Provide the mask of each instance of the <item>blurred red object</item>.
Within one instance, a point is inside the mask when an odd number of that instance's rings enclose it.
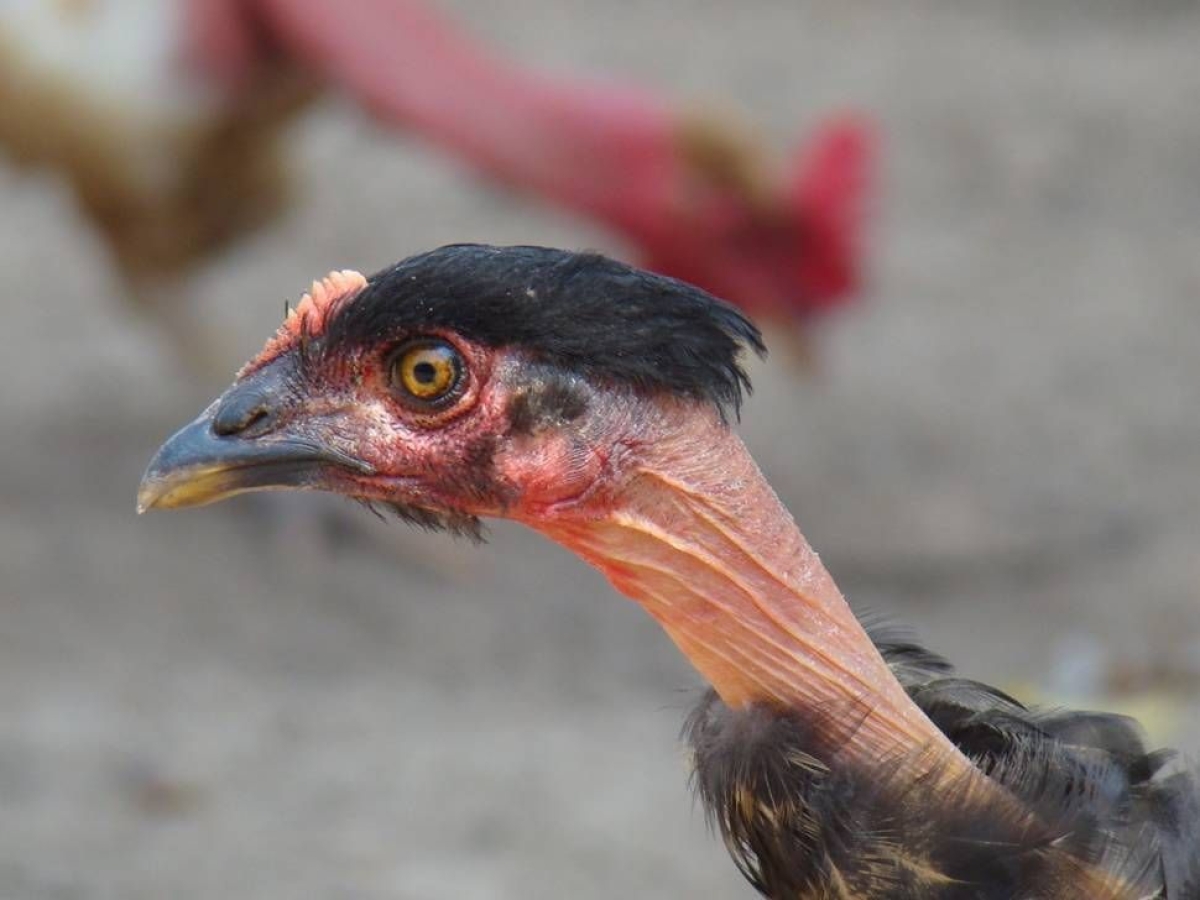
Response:
[[[720,116],[682,112],[646,88],[573,80],[528,71],[492,55],[421,0],[362,0],[338,5],[322,0],[190,0],[192,57],[208,74],[231,86],[250,81],[261,61],[286,56],[350,93],[384,120],[415,131],[507,186],[535,194],[610,226],[634,246],[643,265],[699,285],[757,314],[800,324],[850,297],[861,285],[861,238],[872,174],[875,139],[870,124],[853,116],[830,121],[784,165],[773,165],[742,129]]]

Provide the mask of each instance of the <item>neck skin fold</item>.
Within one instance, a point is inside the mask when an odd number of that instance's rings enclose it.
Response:
[[[912,760],[920,769],[958,780],[983,778],[908,697],[853,614],[833,580],[755,464],[741,440],[714,416],[698,415],[694,404],[678,403],[633,413],[641,423],[608,464],[611,473],[602,498],[594,497],[521,518],[603,571],[617,590],[642,604],[731,708],[758,703],[814,715],[814,721],[829,721],[837,749],[877,764],[881,759]]]

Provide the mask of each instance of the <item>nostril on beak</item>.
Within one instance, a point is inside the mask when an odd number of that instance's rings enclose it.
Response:
[[[253,437],[272,430],[274,417],[273,412],[261,396],[247,395],[238,396],[234,395],[220,406],[212,420],[212,429],[215,434],[222,437]]]

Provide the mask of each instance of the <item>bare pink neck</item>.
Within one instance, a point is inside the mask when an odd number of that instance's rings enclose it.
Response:
[[[921,750],[959,774],[972,767],[911,701],[851,611],[834,582],[756,466],[740,439],[714,418],[697,425],[696,409],[680,407],[661,411],[622,458],[615,460],[611,498],[527,520],[529,524],[571,549],[605,573],[616,588],[641,604],[663,627],[687,657],[731,707],[759,703],[806,711],[824,710],[853,724],[845,736],[848,752],[861,752],[876,761]]]

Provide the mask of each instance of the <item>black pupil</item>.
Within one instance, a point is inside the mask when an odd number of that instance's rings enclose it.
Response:
[[[420,361],[413,366],[413,376],[417,382],[426,385],[432,384],[436,381],[437,375],[437,368],[432,362],[426,361]]]

